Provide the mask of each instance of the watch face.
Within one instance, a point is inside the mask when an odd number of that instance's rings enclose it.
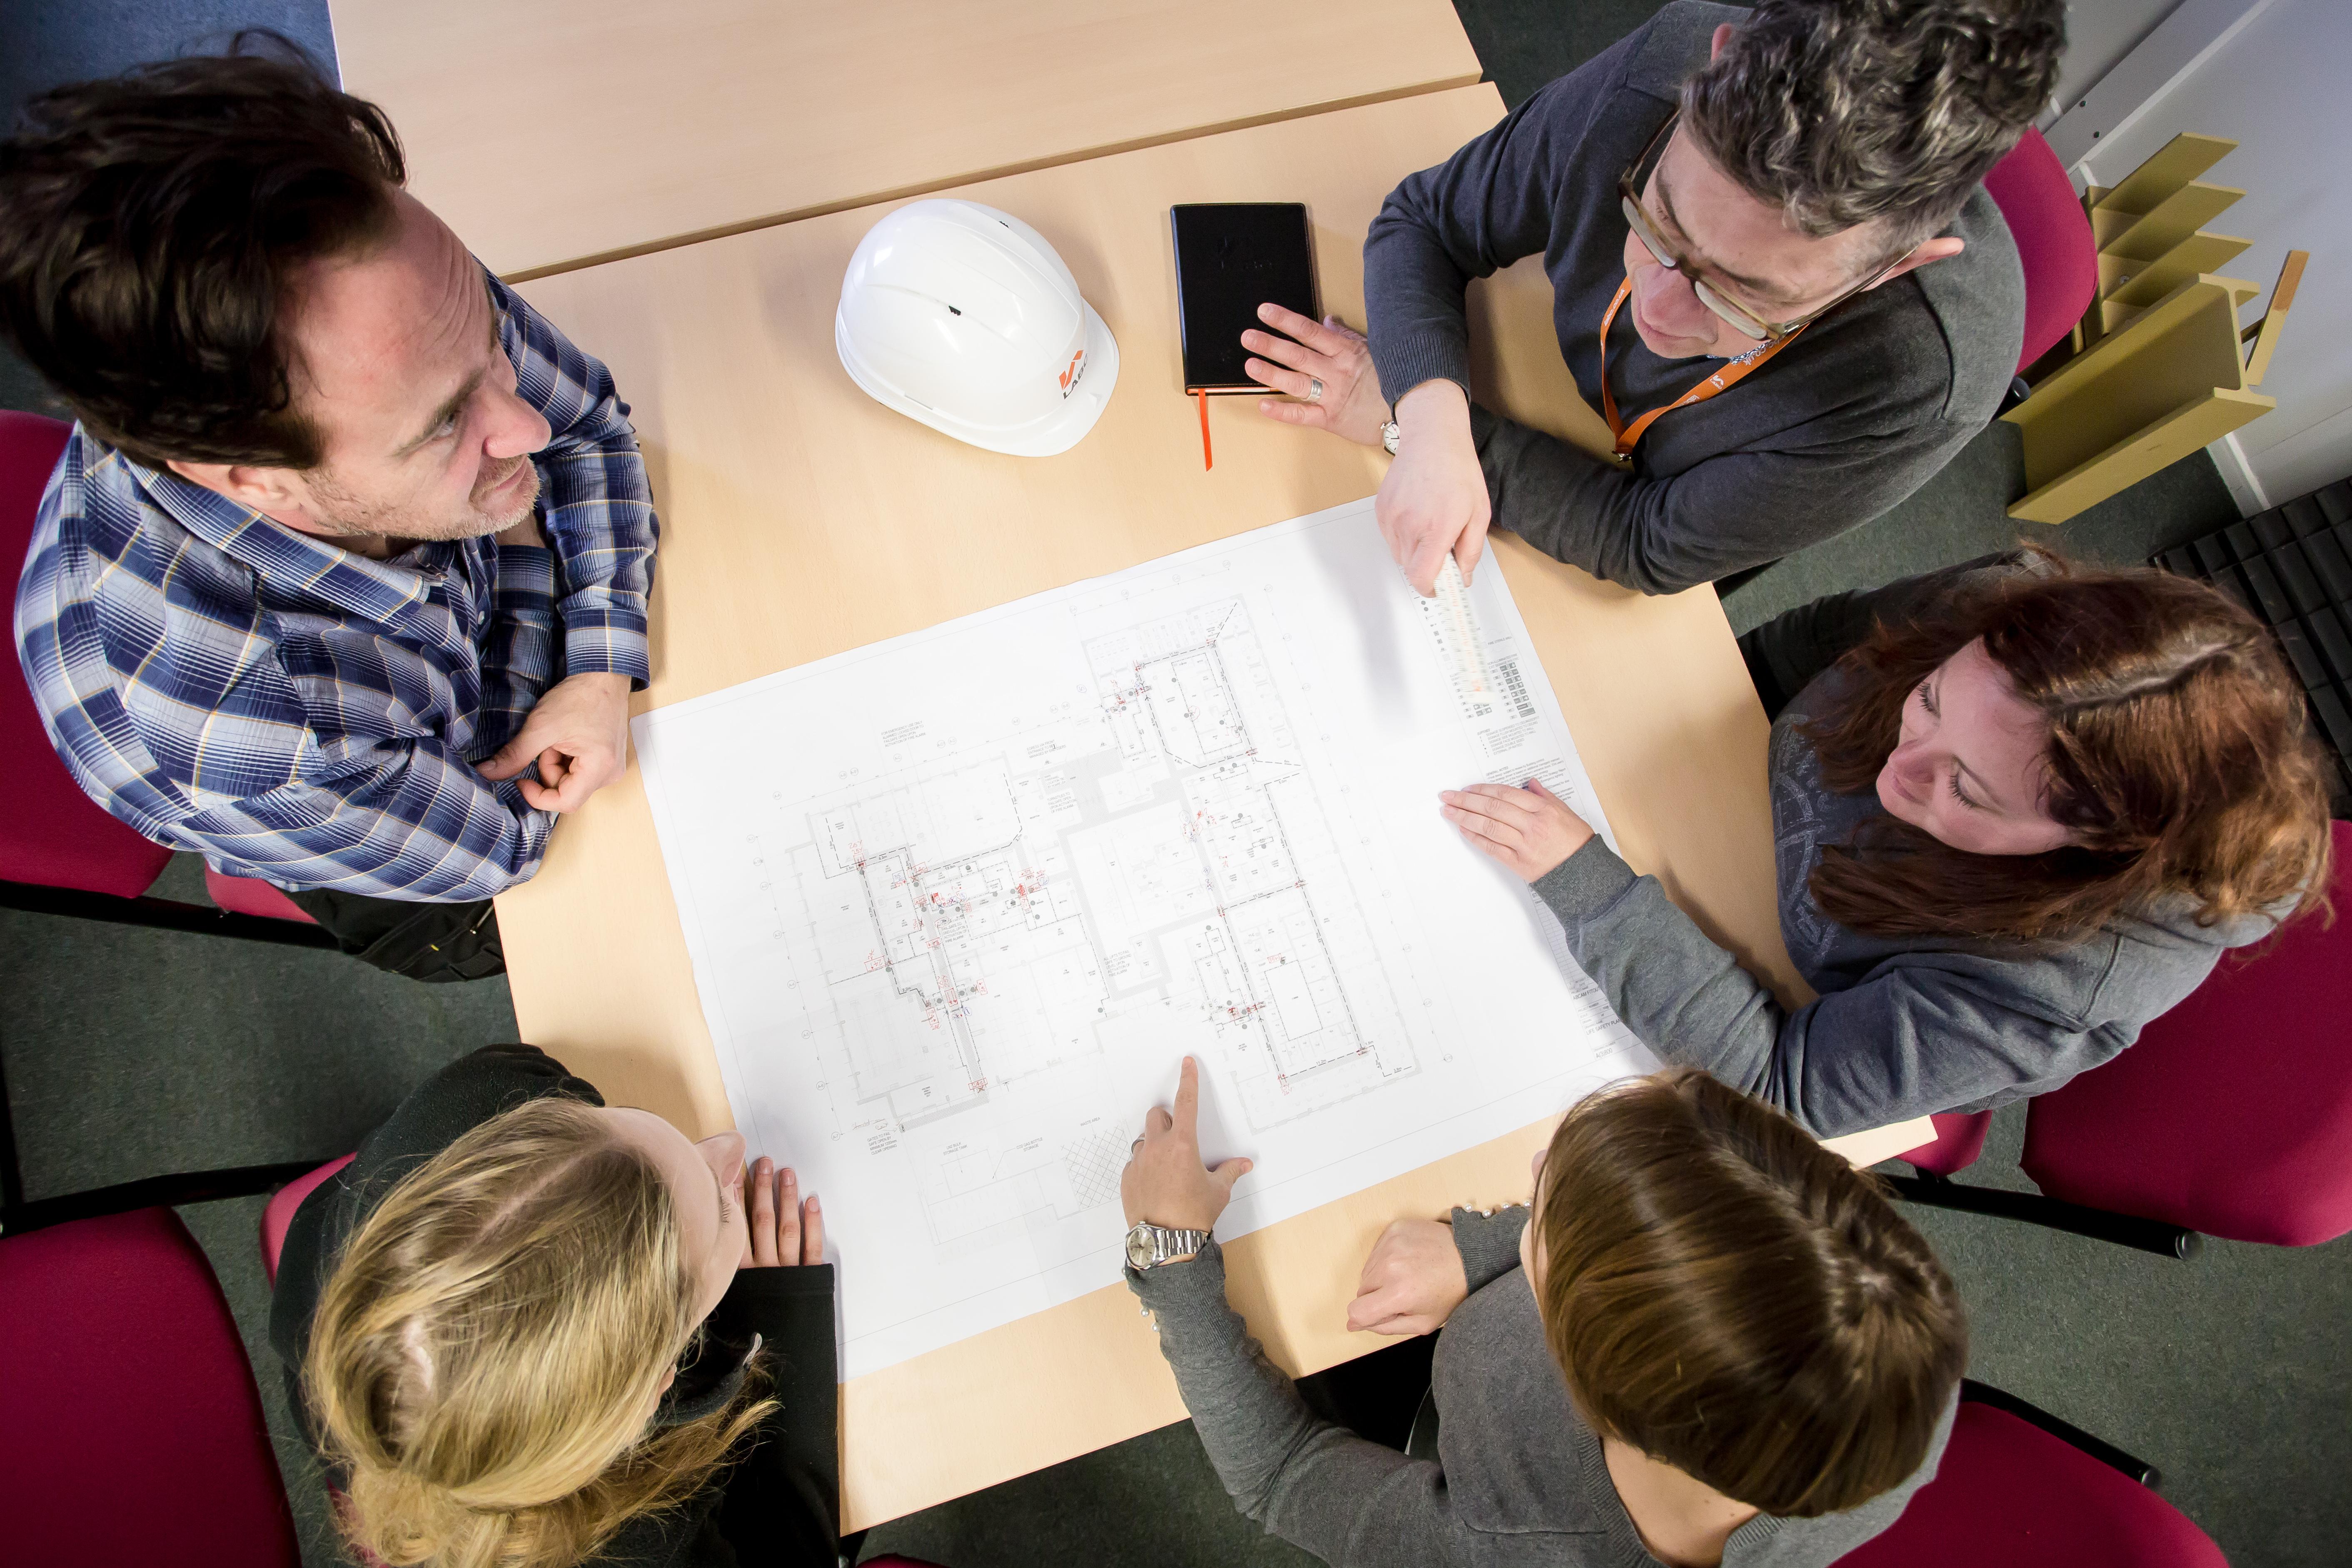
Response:
[[[1139,1224],[1128,1233],[1126,1240],[1126,1256],[1129,1266],[1139,1270],[1149,1268],[1156,1259],[1157,1248],[1150,1226]]]

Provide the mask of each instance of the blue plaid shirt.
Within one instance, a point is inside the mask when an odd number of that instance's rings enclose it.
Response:
[[[547,417],[554,436],[532,459],[541,476],[540,529],[550,548],[501,546],[493,538],[420,542],[381,563],[279,525],[205,489],[136,463],[76,427],[42,500],[16,605],[18,653],[51,741],[85,791],[121,821],[229,875],[410,900],[468,900],[526,880],[541,862],[553,816],[525,805],[515,782],[488,783],[474,768],[510,738],[541,693],[563,675],[598,670],[649,678],[646,613],[658,527],[635,438],[608,372],[492,278],[501,344],[519,372],[519,395]]]

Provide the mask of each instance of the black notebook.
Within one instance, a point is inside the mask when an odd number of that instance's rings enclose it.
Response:
[[[1318,321],[1320,317],[1307,208],[1299,203],[1181,204],[1171,208],[1176,265],[1185,394],[1267,391],[1247,376],[1243,367],[1250,355],[1238,340],[1245,329],[1275,331],[1257,319],[1258,306],[1270,301]]]

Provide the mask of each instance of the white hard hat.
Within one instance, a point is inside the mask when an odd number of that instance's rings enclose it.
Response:
[[[879,220],[860,242],[848,265],[835,321],[836,351],[852,379],[877,401],[948,435],[991,450],[1023,456],[1049,456],[1069,449],[1092,427],[1115,387],[1118,365],[1116,342],[1052,247],[1029,226],[1003,212],[962,199],[929,199],[902,206]]]

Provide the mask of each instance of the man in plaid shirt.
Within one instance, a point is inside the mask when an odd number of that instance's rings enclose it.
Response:
[[[424,978],[463,978],[502,967],[488,898],[536,871],[554,821],[624,769],[628,692],[649,676],[646,616],[657,527],[635,437],[609,374],[480,268],[448,229],[404,191],[398,143],[379,110],[275,59],[189,59],[46,95],[0,150],[0,325],[80,416],[44,498],[16,599],[17,651],[53,743],[83,789],[121,821],[229,875],[273,881],[362,957]]]

